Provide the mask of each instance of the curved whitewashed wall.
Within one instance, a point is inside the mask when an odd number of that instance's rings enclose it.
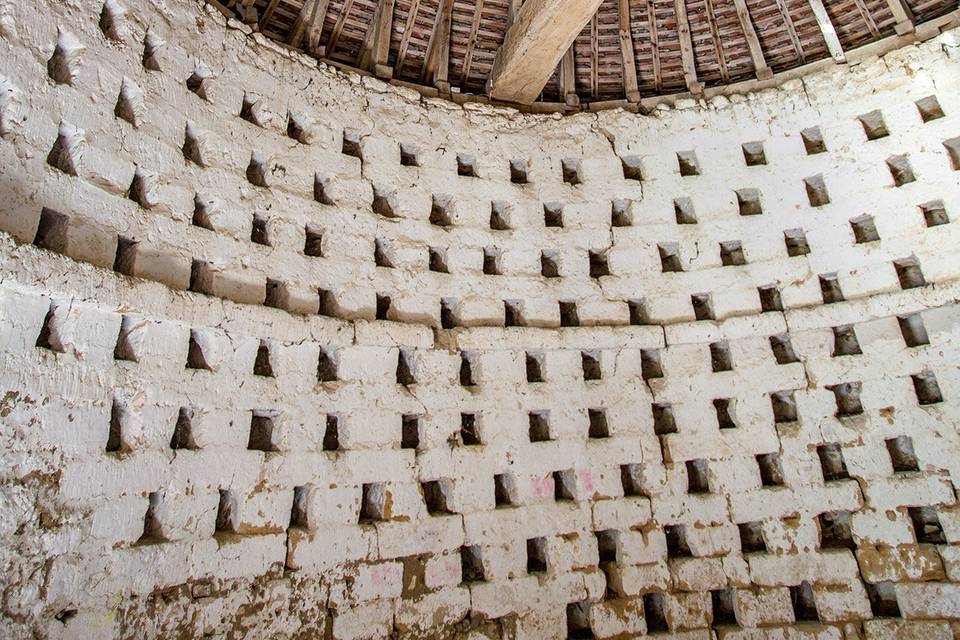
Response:
[[[683,637],[947,638],[960,622],[960,510],[957,506],[960,290],[960,65],[956,33],[753,95],[663,107],[648,116],[612,111],[566,118],[524,115],[480,105],[457,106],[328,68],[227,23],[217,11],[184,0],[0,3],[0,323],[0,542],[3,637],[608,638],[657,633]]]

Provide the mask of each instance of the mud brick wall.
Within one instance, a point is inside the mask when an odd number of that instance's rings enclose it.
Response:
[[[629,638],[647,634],[683,638],[952,638],[960,628],[960,433],[960,225],[960,66],[956,32],[756,94],[677,104],[645,115],[613,111],[567,117],[529,115],[472,103],[459,107],[318,64],[188,0],[0,2],[0,599],[3,638]]]

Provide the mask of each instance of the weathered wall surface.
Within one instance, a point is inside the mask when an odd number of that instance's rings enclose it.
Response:
[[[0,398],[0,573],[3,638],[325,637],[613,638],[659,632],[681,637],[951,638],[960,620],[960,515],[954,485],[959,473],[960,231],[960,70],[955,32],[878,60],[735,100],[683,105],[642,117],[615,111],[569,118],[524,116],[473,105],[461,108],[327,69],[225,24],[220,14],[184,0],[100,2],[0,2]]]

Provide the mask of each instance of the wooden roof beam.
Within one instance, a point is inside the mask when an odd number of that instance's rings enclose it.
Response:
[[[498,51],[487,84],[487,93],[492,99],[521,104],[530,104],[538,97],[558,64],[577,36],[596,12],[603,0],[526,0],[521,7],[512,26],[508,29],[502,45]]]
[[[628,101],[635,103],[640,101],[640,96],[634,46],[631,31],[629,0],[619,0],[619,39],[622,57],[623,81],[625,94]]]
[[[914,23],[914,18],[911,10],[904,0],[886,0],[889,8],[895,20],[895,30],[897,34],[904,35],[913,32],[915,28]]]
[[[302,7],[295,21],[289,37],[288,44],[295,48],[300,48],[305,38],[307,42],[306,46],[307,50],[322,56],[324,52],[318,48],[322,34],[323,26],[330,0],[307,0]]]
[[[358,67],[374,72],[379,79],[390,79],[393,75],[393,69],[388,66],[391,36],[394,14],[395,0],[380,0],[374,15],[373,23],[369,28],[360,54]]]
[[[827,12],[822,0],[808,0],[826,44],[828,50],[833,59],[838,63],[845,63],[846,60],[842,45],[839,39],[835,28]]]
[[[703,92],[703,84],[698,81],[692,39],[688,19],[685,0],[674,0],[678,31],[685,82],[688,90],[693,94],[699,94]]]
[[[757,79],[762,80],[766,80],[773,77],[773,73],[767,64],[747,6],[745,0],[734,0],[738,16],[750,53],[751,58],[754,66]]]
[[[446,94],[450,92],[450,85],[448,77],[449,69],[449,59],[452,18],[453,0],[441,0],[436,17],[435,24],[428,46],[424,64],[421,73],[421,82],[432,84],[442,93]]]

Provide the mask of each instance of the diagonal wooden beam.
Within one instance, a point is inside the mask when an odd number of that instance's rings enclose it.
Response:
[[[688,19],[685,0],[674,0],[674,4],[676,15],[685,83],[689,92],[696,94],[702,93],[703,89],[702,83],[698,82],[692,39]]]
[[[629,102],[640,102],[640,97],[634,47],[631,30],[629,0],[619,0],[619,39],[622,57],[623,81],[625,94]]]
[[[345,0],[341,13],[331,32],[329,39],[326,45],[326,50],[327,54],[332,54],[335,49],[336,45],[343,30],[348,16],[354,3],[354,0]]]
[[[734,0],[738,16],[750,53],[755,70],[755,74],[759,80],[765,80],[773,77],[773,73],[767,64],[747,6],[745,0]]]
[[[847,62],[845,56],[842,45],[839,39],[835,28],[823,4],[822,0],[808,0],[826,44],[828,51],[836,62],[841,63]]]
[[[492,99],[521,104],[530,104],[537,98],[563,56],[573,43],[576,37],[596,12],[602,0],[526,0],[521,7],[512,26],[508,30],[501,46],[496,55],[487,86],[487,93]]]
[[[896,34],[903,35],[914,31],[913,15],[911,10],[904,0],[887,0],[888,6],[896,21],[895,28]]]
[[[403,35],[400,42],[396,62],[397,73],[400,74],[405,63],[407,53],[410,39],[419,12],[420,0],[412,0],[405,25]]]

